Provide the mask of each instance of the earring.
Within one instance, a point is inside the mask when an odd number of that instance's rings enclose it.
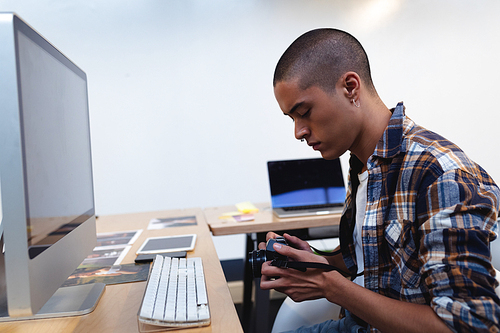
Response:
[[[354,105],[355,106],[359,108],[360,106],[359,100],[357,103],[353,98],[351,101]]]

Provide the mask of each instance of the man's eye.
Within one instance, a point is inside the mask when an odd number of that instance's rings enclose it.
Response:
[[[301,117],[302,118],[303,118],[309,115],[310,111],[310,109],[307,110],[307,111],[300,115]]]

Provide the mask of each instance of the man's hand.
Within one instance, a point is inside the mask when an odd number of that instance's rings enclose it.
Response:
[[[291,268],[279,268],[270,265],[270,262],[266,262],[262,265],[261,290],[274,289],[284,293],[297,302],[325,297],[324,293],[325,289],[326,274],[339,274],[336,272],[329,272],[319,269],[314,269],[308,268],[306,272],[302,272]],[[285,246],[278,243],[274,244],[274,250],[279,253],[288,257],[290,261],[313,262],[328,264],[328,261],[323,257],[314,254],[310,248],[307,242],[303,241],[296,237],[285,234],[284,236],[290,246]],[[276,238],[277,234],[269,233],[268,238]]]
[[[428,305],[415,304],[388,298],[357,285],[344,277],[338,271],[329,271],[308,268],[305,273],[291,268],[280,268],[272,266],[266,261],[262,266],[261,290],[274,289],[284,293],[297,302],[315,299],[324,298],[343,307],[380,330],[390,332],[450,332],[446,325]],[[326,258],[313,253],[307,242],[301,240],[296,237],[285,234],[284,236],[290,246],[285,246],[278,243],[274,244],[274,250],[294,261],[328,263]],[[267,239],[279,237],[274,233],[268,233]],[[265,248],[265,243],[261,243],[258,248]],[[328,258],[333,258],[342,259],[341,255]]]
[[[307,251],[311,253],[313,253],[309,245],[306,241],[304,241],[297,237],[289,235],[290,234],[284,233],[283,236],[287,242],[288,245],[296,249]],[[280,235],[273,232],[268,232],[266,236],[266,242],[270,239],[275,239],[280,236]],[[267,243],[261,242],[258,246],[259,249],[265,249]]]

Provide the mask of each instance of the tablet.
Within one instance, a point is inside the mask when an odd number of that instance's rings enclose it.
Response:
[[[193,250],[195,245],[196,239],[196,234],[189,234],[185,235],[168,236],[160,237],[151,237],[146,239],[137,252],[137,254],[147,254],[167,252],[189,251]]]

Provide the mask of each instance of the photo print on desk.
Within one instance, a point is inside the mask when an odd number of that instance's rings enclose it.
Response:
[[[142,265],[130,264],[120,265],[123,259],[129,251],[132,245],[144,230],[140,229],[138,230],[113,232],[97,234],[97,245],[91,254],[84,259],[84,260],[66,281],[63,286],[68,286],[101,282],[108,284],[113,284],[146,280],[149,272],[149,265]]]
[[[104,233],[97,233],[97,246],[94,248],[92,253],[80,264],[79,268],[83,267],[94,266],[102,267],[105,266],[119,265],[130,249],[132,245],[142,232],[144,230],[140,229],[140,230],[125,231]]]
[[[120,245],[132,245],[138,237],[139,237],[143,230],[142,229],[138,230],[126,231],[103,233],[97,233],[97,243],[96,248],[98,249],[108,247],[114,247]]]
[[[130,249],[132,245],[117,245],[113,246],[99,247],[94,248],[93,252],[82,262],[78,268],[84,267],[95,266],[101,267],[106,266],[119,265],[123,259]]]
[[[157,218],[150,220],[149,224],[147,228],[149,230],[153,230],[167,228],[174,227],[193,226],[197,224],[196,216],[183,216],[185,217],[162,218]]]
[[[105,283],[106,285],[142,281],[146,281],[149,273],[149,265],[123,264],[125,265],[118,265],[99,267],[95,266],[81,267],[77,268],[62,286],[64,287],[71,286],[94,283]]]

